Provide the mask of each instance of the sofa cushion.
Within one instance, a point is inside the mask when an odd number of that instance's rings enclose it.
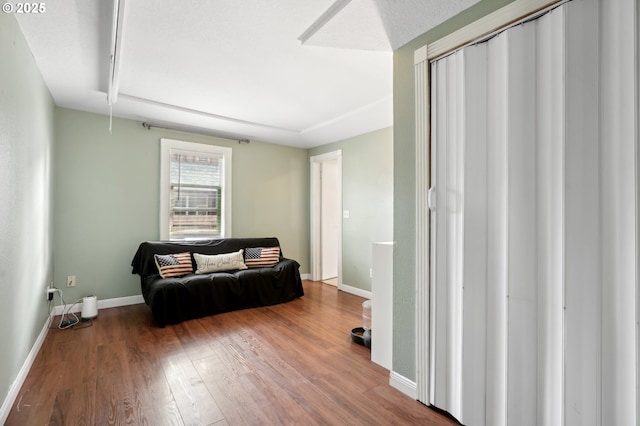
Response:
[[[271,267],[277,264],[280,258],[280,247],[256,247],[254,248],[247,248],[245,251],[245,263],[249,268],[266,267]]]
[[[159,273],[162,278],[176,277],[188,274],[193,272],[193,270],[190,252],[185,252],[181,253],[161,255],[156,253],[154,256],[155,262]]]
[[[247,266],[244,262],[243,251],[242,249],[237,252],[214,255],[207,255],[196,253],[193,254],[197,265],[196,274],[201,274],[214,272],[247,269]]]

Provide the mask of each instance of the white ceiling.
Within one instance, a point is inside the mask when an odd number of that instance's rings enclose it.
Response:
[[[123,33],[118,45],[121,51],[113,115],[165,127],[184,129],[238,139],[245,138],[305,148],[321,145],[392,125],[392,50],[480,0],[187,0],[183,1],[119,0],[124,7]],[[107,101],[112,30],[113,2],[105,0],[57,0],[48,4],[45,14],[16,16],[56,104],[64,107],[108,115],[111,109]],[[303,44],[298,38],[310,33]]]

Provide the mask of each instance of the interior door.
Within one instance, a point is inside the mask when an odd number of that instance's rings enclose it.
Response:
[[[321,162],[321,195],[321,218],[320,242],[321,248],[321,278],[323,281],[328,280],[337,279],[338,273],[338,258],[339,232],[338,234],[340,214],[338,194],[339,194],[338,181],[338,164],[337,159],[331,159]],[[331,281],[331,283],[337,285],[337,281]]]
[[[340,287],[341,281],[342,233],[342,155],[341,150],[331,152],[310,157],[311,185],[311,227],[310,231],[311,239],[311,280],[320,281],[327,279],[332,279],[332,283]]]

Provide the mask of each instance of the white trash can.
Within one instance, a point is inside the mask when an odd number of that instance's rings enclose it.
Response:
[[[363,327],[366,331],[371,329],[371,300],[367,300],[362,303],[362,307],[363,311],[362,313],[363,319]]]

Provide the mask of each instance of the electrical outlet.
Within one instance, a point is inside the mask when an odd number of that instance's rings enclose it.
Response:
[[[76,276],[68,276],[67,279],[67,287],[75,287],[76,285]]]

